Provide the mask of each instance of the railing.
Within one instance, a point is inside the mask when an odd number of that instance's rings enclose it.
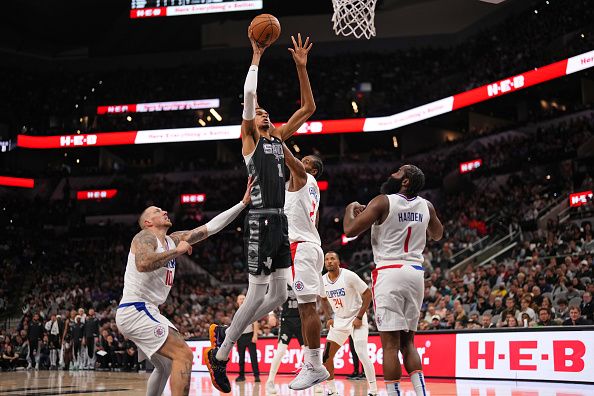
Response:
[[[483,247],[491,237],[490,235],[487,235],[474,242],[469,246],[459,251],[453,255],[450,259],[451,262],[455,262],[455,261],[469,257],[471,254],[475,253],[477,248],[482,249]]]
[[[518,240],[521,234],[519,230],[510,232],[509,234],[500,238],[485,248],[466,258],[459,263],[453,266],[450,270],[463,272],[469,265],[483,265],[488,260],[492,260],[510,249],[517,244],[517,238]]]
[[[189,257],[184,255],[181,255],[176,260],[181,264],[178,271],[181,270],[181,275],[201,275],[206,277],[209,281],[211,286],[218,286],[222,283],[219,280],[207,271],[201,266]]]

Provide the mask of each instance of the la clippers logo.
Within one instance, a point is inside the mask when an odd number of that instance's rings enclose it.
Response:
[[[294,285],[295,286],[295,290],[300,291],[302,291],[304,289],[304,285],[302,281],[296,281]]]
[[[313,187],[309,187],[309,194],[311,195],[315,202],[319,202],[319,198],[316,189]]]
[[[165,334],[165,330],[163,326],[159,325],[160,326],[155,327],[154,331],[154,335],[159,338],[162,338]]]

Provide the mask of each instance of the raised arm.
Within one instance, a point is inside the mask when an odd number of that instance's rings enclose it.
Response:
[[[251,201],[250,194],[253,182],[250,176],[248,179],[246,190],[242,199],[239,203],[216,216],[207,223],[192,230],[175,232],[169,235],[177,245],[179,242],[184,241],[192,245],[201,241],[212,235],[216,234],[237,218],[237,217]]]
[[[443,238],[443,226],[436,213],[436,210],[431,202],[427,201],[430,214],[430,219],[428,225],[427,232],[431,239],[437,241]]]
[[[251,63],[244,85],[244,103],[243,118],[241,126],[242,152],[244,156],[251,153],[255,150],[256,144],[260,137],[256,127],[255,119],[256,113],[255,111],[257,103],[257,91],[258,69],[261,56],[267,47],[260,47],[251,37],[249,30],[248,33],[253,51],[253,55]]]
[[[300,33],[299,32],[297,41],[292,37],[294,48],[289,48],[295,62],[300,86],[301,107],[291,116],[287,123],[274,130],[272,134],[283,141],[289,138],[301,127],[304,122],[308,120],[315,111],[316,107],[306,67],[308,54],[313,45],[308,36],[303,44]]]
[[[157,248],[157,237],[148,230],[143,230],[134,237],[132,242],[131,251],[135,256],[135,263],[139,272],[152,272],[166,265],[171,260],[186,253],[191,254],[192,249],[190,244],[184,241],[180,241],[174,249],[159,253],[155,252]]]
[[[307,180],[307,175],[304,164],[300,160],[296,159],[288,147],[283,142],[283,148],[285,159],[285,163],[290,170],[289,191],[297,191],[301,189],[306,184]]]
[[[389,209],[389,203],[388,198],[384,195],[378,195],[365,207],[357,202],[354,202],[348,205],[345,212],[343,223],[344,231],[347,237],[354,237],[359,235],[368,229],[377,221],[383,222],[387,216]]]

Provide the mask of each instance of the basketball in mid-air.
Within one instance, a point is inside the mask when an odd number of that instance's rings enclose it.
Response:
[[[265,47],[271,45],[277,40],[281,32],[281,27],[277,18],[270,14],[260,14],[254,18],[250,24],[249,29],[250,37],[254,39],[260,47]]]

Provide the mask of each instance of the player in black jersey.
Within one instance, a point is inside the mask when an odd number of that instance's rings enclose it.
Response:
[[[244,249],[249,272],[249,286],[245,301],[235,314],[230,326],[226,329],[213,323],[210,327],[209,332],[211,347],[207,352],[207,363],[213,384],[220,392],[228,393],[231,389],[226,373],[226,367],[231,349],[247,325],[262,317],[283,303],[287,298],[287,284],[290,279],[291,254],[289,245],[287,218],[283,212],[285,192],[285,163],[282,143],[293,135],[315,111],[315,104],[306,68],[308,54],[313,45],[308,38],[303,42],[299,33],[297,40],[292,36],[293,48],[289,48],[296,66],[300,85],[301,106],[290,118],[287,123],[277,128],[273,126],[265,109],[257,106],[256,95],[258,68],[261,57],[266,48],[260,46],[250,38],[253,50],[252,62],[244,86],[244,107],[241,128],[242,152],[249,174],[252,178],[251,205],[245,220]]]
[[[303,347],[304,343],[302,332],[302,324],[299,311],[297,298],[291,286],[287,284],[288,294],[288,298],[282,306],[280,321],[280,325],[277,348],[272,361],[266,387],[266,393],[270,395],[277,393],[274,384],[275,377],[280,366],[281,360],[287,351],[290,341],[295,337],[298,341],[300,346]],[[274,313],[269,314],[269,322],[272,322],[272,317],[274,317]]]

